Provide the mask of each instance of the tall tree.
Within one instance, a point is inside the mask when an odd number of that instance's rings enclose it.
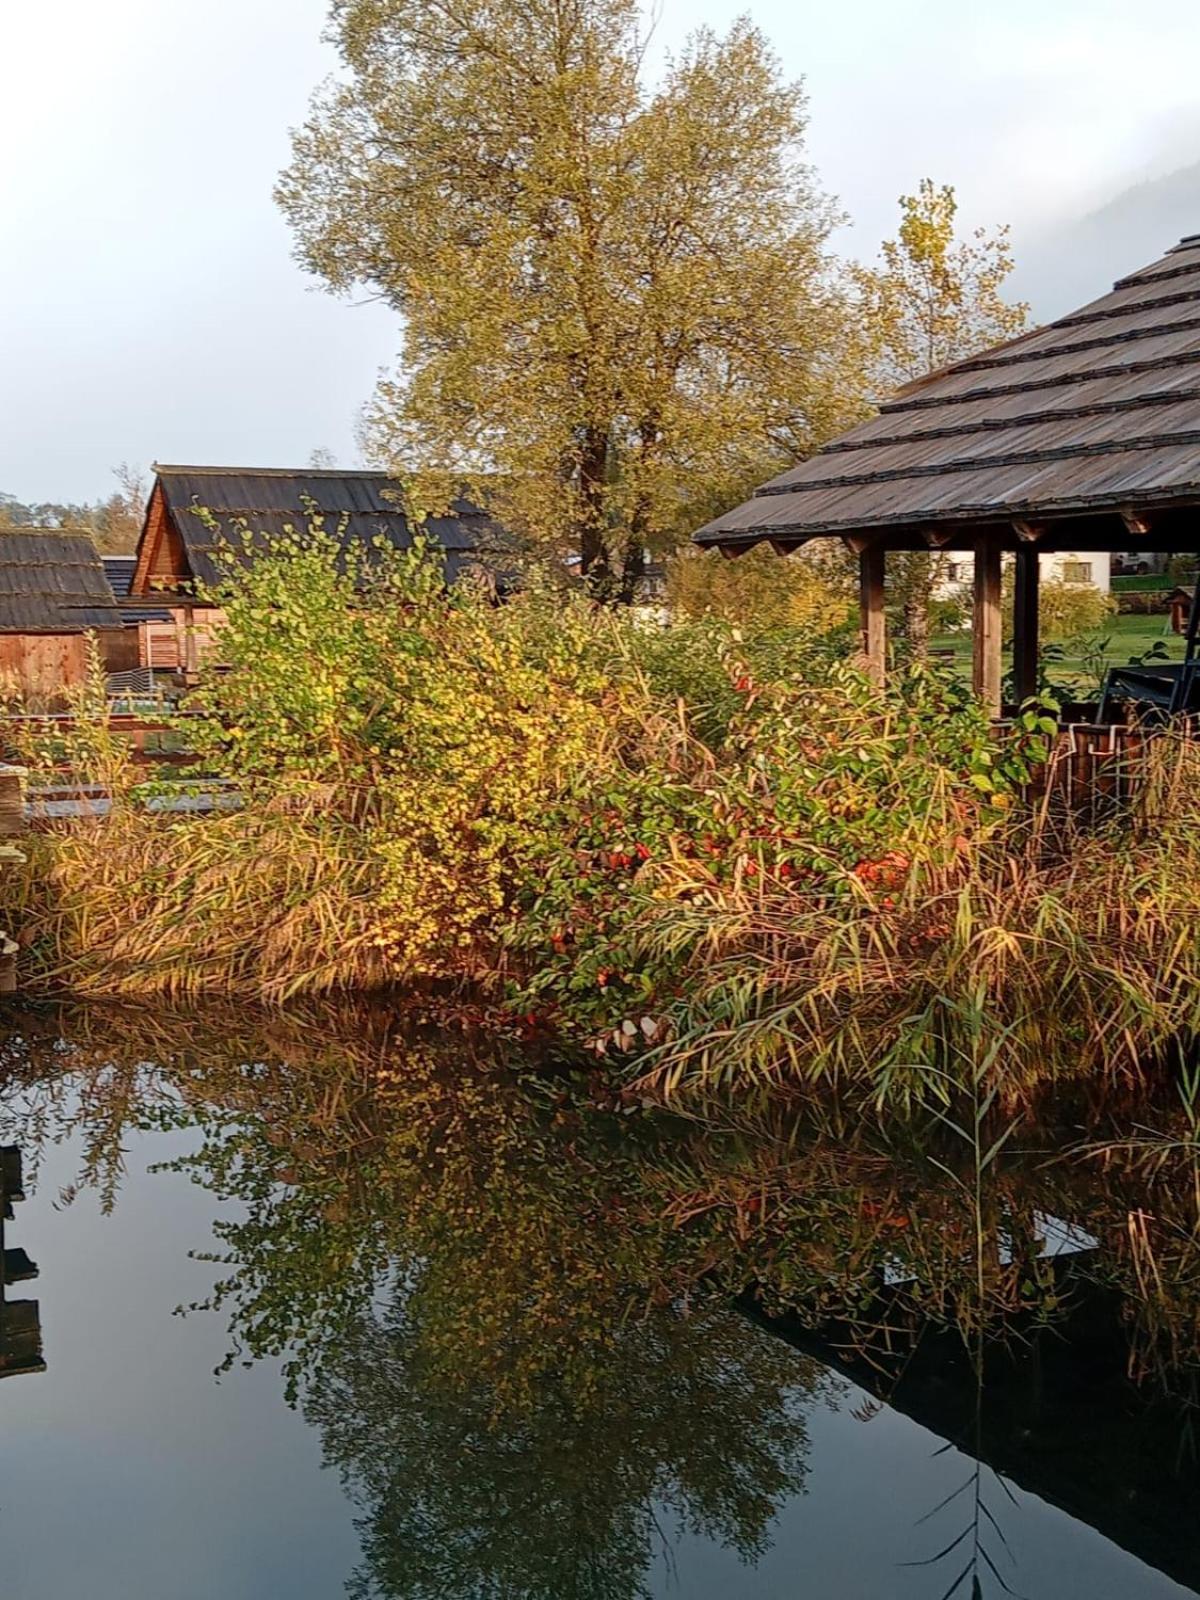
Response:
[[[900,197],[901,221],[897,237],[883,244],[879,265],[859,271],[858,277],[875,357],[875,379],[880,392],[890,391],[1020,333],[1028,324],[1029,306],[1005,300],[1002,290],[1014,266],[1008,226],[977,230],[965,241],[956,232],[958,204],[953,186],[937,186],[928,178],[922,180],[916,194]],[[907,645],[918,659],[928,654],[930,599],[937,585],[941,559],[927,553],[912,553],[892,558],[892,598],[902,611]]]
[[[144,521],[148,492],[146,475],[141,467],[123,462],[112,469],[118,484],[117,490],[95,508],[91,524],[97,546],[104,554],[130,554],[136,549]]]
[[[119,486],[107,499],[89,503],[22,503],[10,494],[0,492],[0,530],[18,528],[70,528],[90,533],[99,550],[105,554],[129,554],[135,550],[143,523],[148,489],[145,475],[141,468],[122,463],[112,469]]]
[[[957,237],[958,201],[953,186],[938,187],[928,178],[921,180],[917,194],[900,197],[901,221],[897,236],[883,244],[878,267],[860,270],[860,283],[875,338],[877,380],[887,389],[901,386],[1022,332],[1028,323],[1029,305],[1005,300],[1002,290],[1014,267],[1009,226],[975,230],[967,240]]]
[[[629,599],[639,579],[645,548],[666,548],[712,509],[736,501],[766,474],[800,457],[855,416],[865,389],[859,324],[825,247],[837,215],[801,158],[806,116],[802,88],[784,81],[763,37],[744,20],[722,38],[700,31],[649,89],[637,0],[455,0],[335,0],[331,30],[349,75],[319,96],[277,192],[305,265],[341,293],[364,285],[404,317],[402,370],[378,389],[365,426],[371,451],[429,495],[467,484],[541,542],[578,551],[597,595]]]

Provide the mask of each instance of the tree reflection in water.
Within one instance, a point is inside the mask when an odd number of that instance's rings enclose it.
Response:
[[[9,1082],[0,1140],[35,1147],[73,1127],[85,1138],[85,1180],[115,1195],[130,1127],[187,1126],[199,1130],[199,1149],[173,1164],[241,1211],[217,1227],[225,1273],[212,1302],[228,1315],[234,1356],[283,1358],[289,1383],[360,1508],[364,1563],[356,1581],[359,1596],[638,1597],[666,1533],[690,1528],[754,1561],[770,1544],[772,1518],[805,1483],[808,1414],[849,1378],[1014,1479],[1054,1468],[1030,1486],[1189,1582],[1174,1468],[1190,1430],[1200,1328],[1200,1223],[1196,1128],[1164,1097],[1154,1135],[1075,1152],[1036,1110],[1015,1126],[985,1173],[944,1125],[892,1127],[834,1107],[705,1108],[685,1121],[625,1100],[581,1069],[511,1059],[503,1047],[398,1031],[379,1013],[278,1019],[107,1016],[28,1019],[0,1055]],[[1010,1579],[990,1531],[993,1507],[967,1483],[968,1534],[942,1554],[983,1592]],[[1139,1425],[1153,1444],[1139,1464],[1128,1453],[1129,1366],[1161,1400]],[[1149,1124],[1138,1106],[1059,1107],[1075,1126]],[[1057,1262],[1044,1249],[1053,1219],[1087,1228],[1097,1247]],[[729,1307],[740,1301],[796,1347],[752,1333]],[[1132,1508],[1123,1486],[1137,1474],[1141,1501]],[[1049,1427],[1053,1450],[1027,1449]]]
[[[586,1392],[573,1394],[557,1375],[547,1373],[532,1404],[497,1410],[494,1388],[469,1371],[453,1385],[438,1364],[431,1371],[402,1293],[382,1314],[368,1314],[311,1388],[304,1411],[321,1429],[327,1455],[362,1506],[363,1566],[351,1591],[357,1596],[438,1597],[522,1595],[547,1600],[621,1600],[645,1594],[645,1575],[657,1550],[670,1550],[670,1524],[702,1534],[752,1562],[769,1547],[770,1524],[784,1501],[802,1489],[807,1440],[804,1406],[831,1383],[815,1362],[797,1364],[784,1348],[751,1336],[728,1311],[685,1317],[663,1310],[629,1326],[597,1357]]]

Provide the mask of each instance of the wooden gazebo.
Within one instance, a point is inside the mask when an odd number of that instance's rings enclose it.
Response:
[[[1001,567],[1006,551],[1015,556],[1014,675],[1018,701],[1036,690],[1040,554],[1065,551],[1186,551],[1200,549],[1200,235],[1191,235],[1155,263],[1117,282],[1112,293],[1057,321],[903,388],[871,419],[833,442],[813,458],[764,485],[750,500],[700,529],[694,541],[734,556],[765,540],[783,554],[817,538],[841,538],[860,559],[863,645],[871,670],[882,678],[886,654],[884,581],[886,553],[924,548],[974,555],[974,685],[993,715],[1001,714]]]

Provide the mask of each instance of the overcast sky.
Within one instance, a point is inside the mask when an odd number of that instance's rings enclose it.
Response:
[[[399,343],[394,319],[379,306],[346,306],[315,289],[291,260],[289,234],[272,206],[271,188],[312,90],[335,63],[321,40],[325,0],[60,0],[39,6],[0,0],[3,135],[0,152],[0,488],[26,499],[92,498],[110,491],[109,468],[119,460],[301,466],[320,447],[353,466],[355,416]],[[1186,0],[1009,0],[1000,8],[958,0],[859,0],[856,5],[758,0],[747,8],[773,40],[789,74],[806,77],[811,100],[811,153],[825,183],[855,220],[842,248],[869,257],[894,224],[896,198],[925,175],[956,184],[968,222],[1013,221],[1018,247],[1036,255],[1039,240],[1131,184],[1200,160],[1200,5]],[[737,0],[662,0],[657,43],[667,49],[701,20],[721,29],[746,6]],[[1171,241],[1134,242],[1130,269]],[[1067,309],[1038,303],[1040,315]]]

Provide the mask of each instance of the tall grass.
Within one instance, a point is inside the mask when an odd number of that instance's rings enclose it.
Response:
[[[715,623],[652,631],[535,584],[502,608],[468,586],[449,593],[426,552],[389,553],[348,572],[336,541],[317,529],[231,575],[221,593],[229,673],[210,672],[195,698],[191,730],[209,770],[237,785],[241,809],[193,817],[148,812],[98,704],[82,703],[67,756],[75,770],[101,775],[114,798],[110,816],[33,836],[25,865],[0,881],[0,916],[22,932],[24,985],[109,997],[218,996],[275,1002],[397,985],[448,992],[518,1027],[587,1045],[660,1093],[791,1088],[841,1092],[897,1112],[947,1105],[962,1088],[1004,1105],[1073,1076],[1132,1082],[1167,1051],[1200,1038],[1200,926],[1192,905],[1200,870],[1200,747],[1185,737],[1151,740],[1138,758],[1137,807],[1093,829],[1017,798],[1055,726],[1036,710],[1021,719],[1018,740],[1001,745],[961,683],[923,670],[896,675],[886,691],[794,633],[749,640]]]
[[[686,981],[669,1017],[670,1036],[646,1066],[649,1081],[669,1094],[688,1088],[771,1086],[857,1086],[881,1104],[904,1107],[939,1099],[945,1078],[961,1079],[997,1039],[992,1078],[1014,1099],[1040,1084],[1085,1075],[1132,1082],[1175,1050],[1200,1038],[1200,924],[1193,889],[1200,869],[1200,816],[1194,798],[1200,778],[1200,748],[1186,739],[1163,737],[1141,754],[1136,809],[1098,829],[1024,809],[947,869],[911,872],[902,888],[886,895],[856,882],[851,907],[768,880],[699,893],[695,874],[677,867],[661,887],[662,904],[646,921],[647,951],[686,959]]]
[[[184,819],[120,806],[104,821],[32,835],[26,846],[26,864],[4,880],[6,916],[21,931],[23,987],[112,997],[223,996],[279,1002],[298,996],[374,989],[396,979],[379,947],[374,865],[362,851],[359,830],[312,804]]]

